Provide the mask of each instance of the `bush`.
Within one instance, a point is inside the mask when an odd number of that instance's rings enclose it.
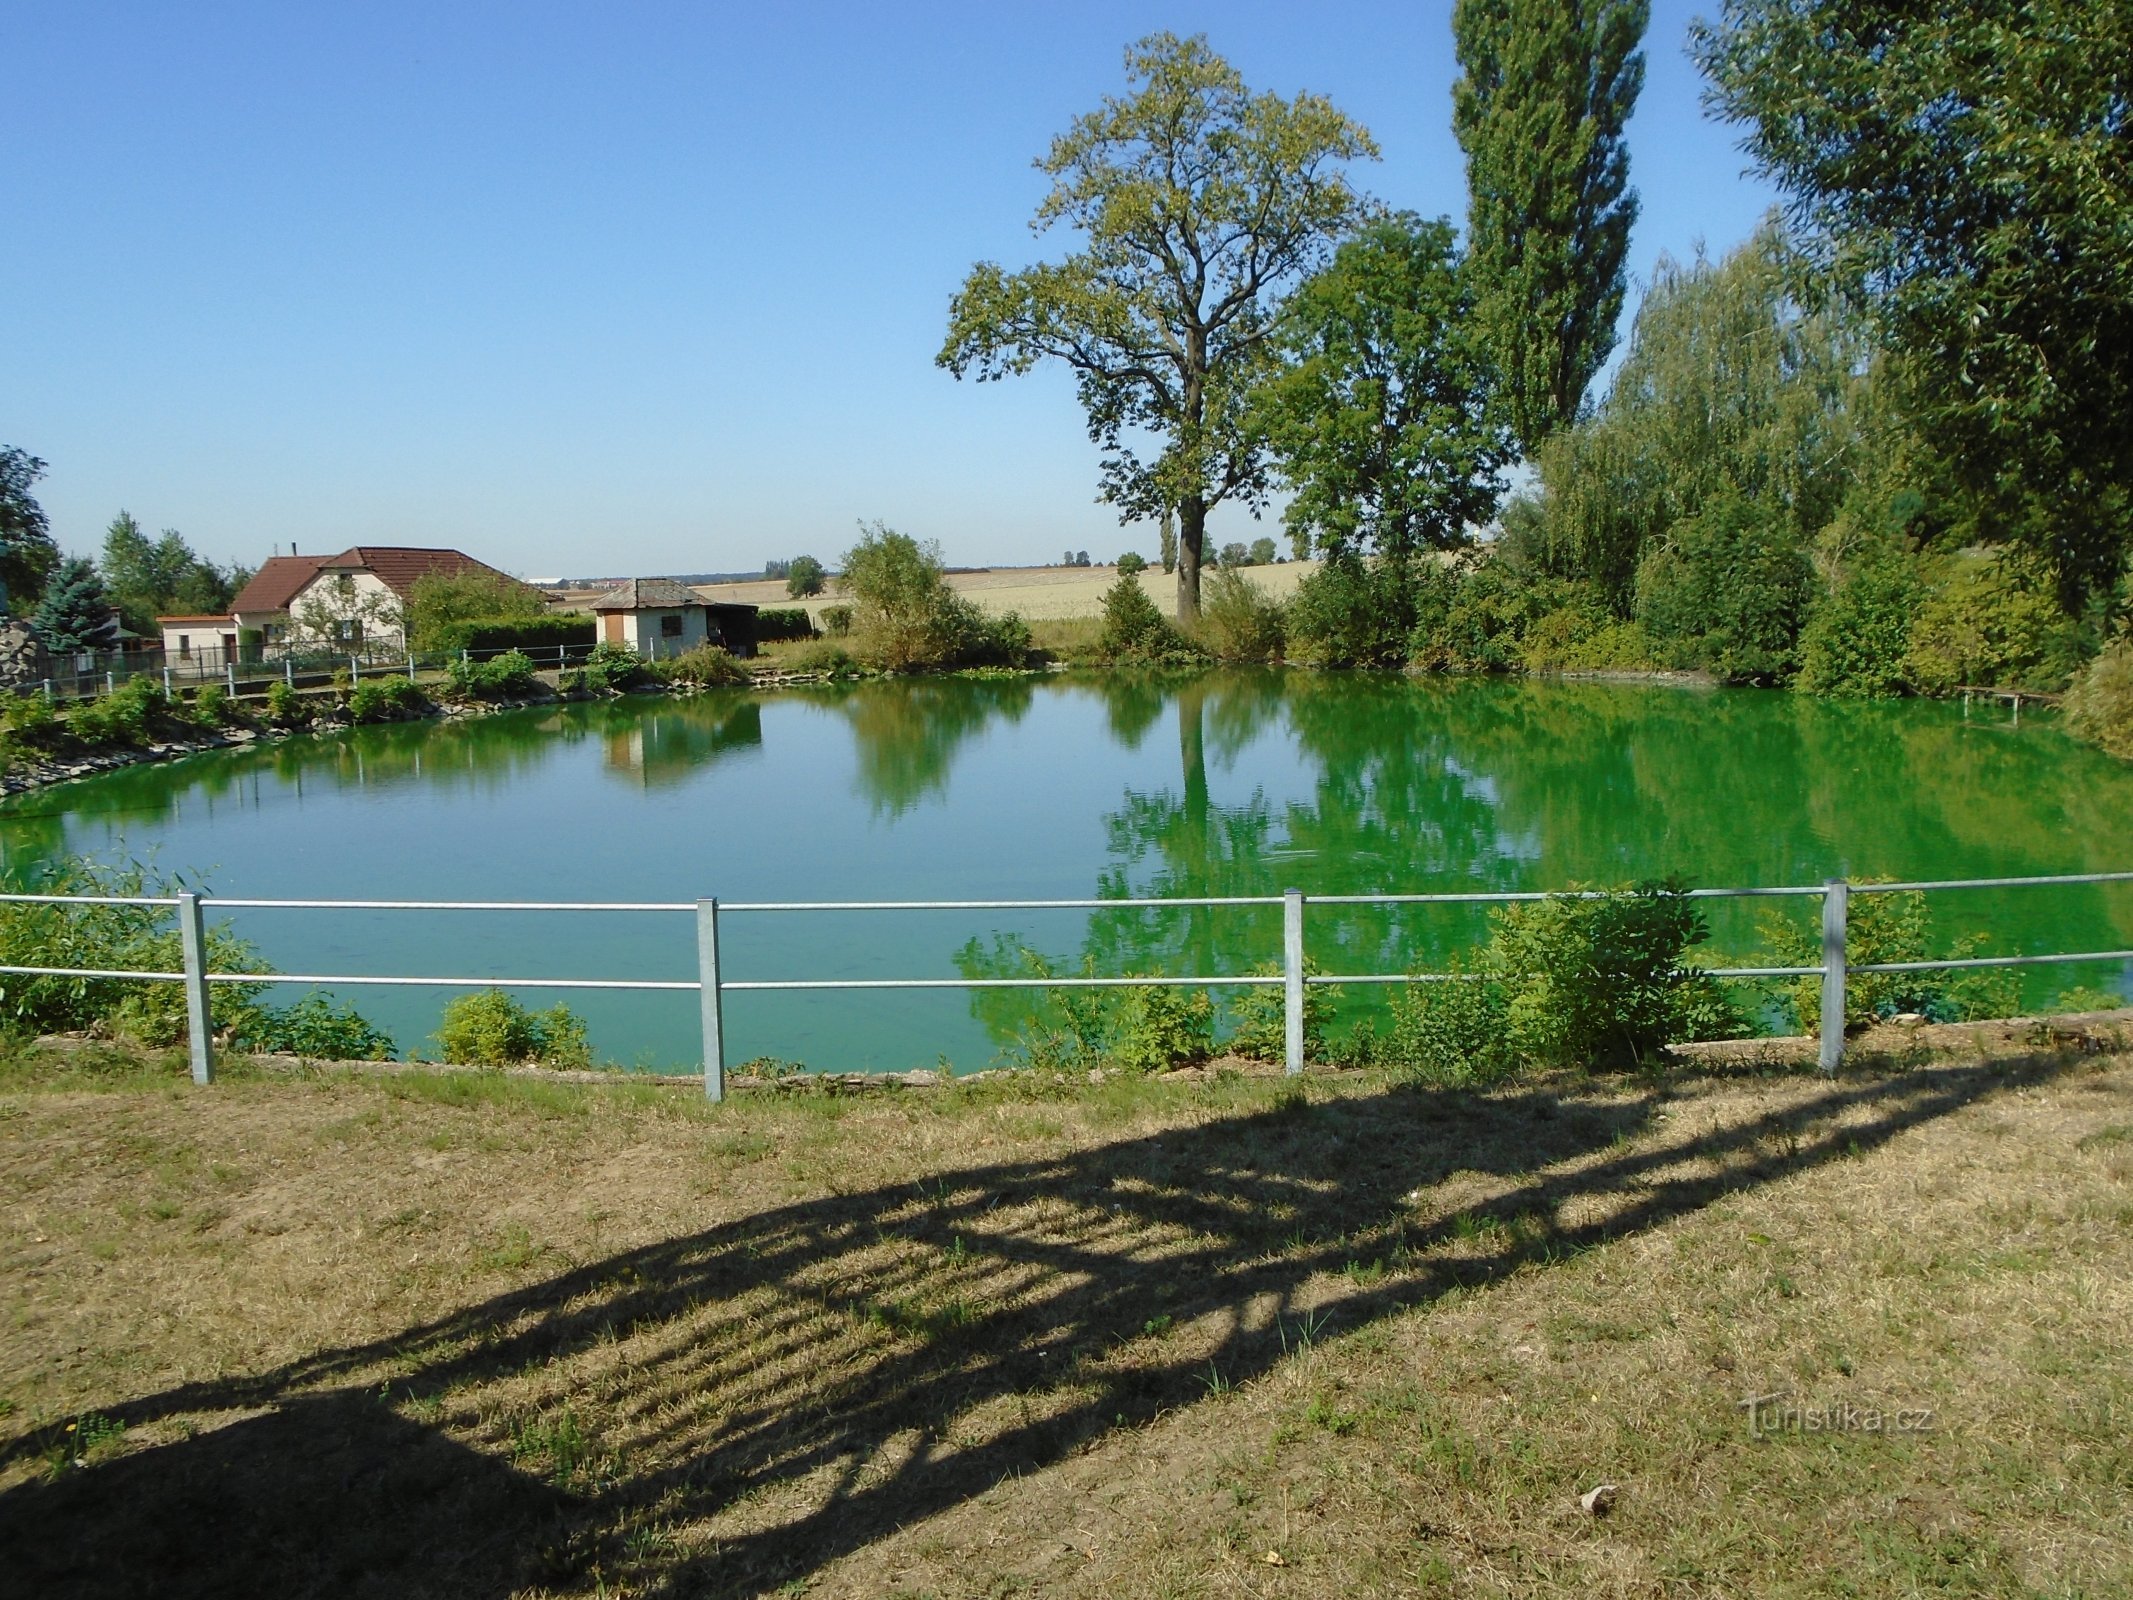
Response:
[[[269,722],[278,727],[288,728],[306,724],[310,719],[310,708],[288,683],[278,681],[271,684],[267,693],[267,715]]]
[[[1280,659],[1284,640],[1284,607],[1235,570],[1225,567],[1209,575],[1204,586],[1197,635],[1200,641],[1217,660],[1232,662],[1266,662]]]
[[[1204,658],[1204,652],[1159,611],[1136,577],[1130,575],[1119,577],[1103,596],[1103,623],[1097,646],[1099,657],[1115,663],[1139,665],[1193,662]]]
[[[758,610],[756,620],[757,628],[756,637],[759,643],[811,639],[816,636],[816,630],[809,614],[804,608],[766,608]]]
[[[1283,986],[1263,985],[1242,990],[1229,1007],[1235,1029],[1226,1047],[1233,1052],[1261,1061],[1280,1062],[1286,1058],[1286,996]],[[1323,1057],[1326,1029],[1340,992],[1335,986],[1307,985],[1304,990],[1304,1048],[1306,1061]],[[1253,970],[1257,975],[1274,976],[1282,971],[1277,963],[1264,963]],[[1320,971],[1315,963],[1306,962],[1307,977]]]
[[[364,724],[396,720],[428,710],[430,703],[418,685],[410,678],[396,676],[366,679],[355,686],[348,699],[348,709],[353,723]]]
[[[1346,553],[1331,557],[1304,580],[1286,609],[1288,659],[1317,667],[1396,666],[1406,661],[1416,623],[1416,563],[1402,560],[1364,560]]]
[[[1126,1071],[1153,1072],[1203,1061],[1212,1053],[1213,1005],[1206,991],[1167,986],[1113,990],[1109,1011],[1106,1056],[1111,1064]]]
[[[61,726],[55,704],[48,693],[40,690],[29,694],[12,695],[7,698],[0,722],[6,733],[32,745],[49,744],[59,735]]]
[[[114,692],[98,700],[78,703],[67,713],[67,732],[86,746],[140,747],[150,742],[156,732],[177,725],[179,730],[190,731],[189,719],[178,719],[159,684],[146,676],[138,676],[121,683]]]
[[[653,663],[649,670],[659,681],[701,688],[747,685],[753,679],[746,665],[719,646],[706,643],[698,645],[681,655]]]
[[[512,650],[485,660],[456,658],[448,665],[448,680],[453,691],[461,697],[496,699],[523,695],[533,688],[536,682],[534,661],[521,652]]]
[[[1469,976],[1414,984],[1395,1000],[1393,1031],[1385,1054],[1398,1065],[1433,1082],[1468,1085],[1494,1081],[1524,1062],[1597,1068],[1642,1064],[1673,1042],[1742,1036],[1749,1027],[1719,983],[1684,962],[1686,951],[1709,936],[1706,920],[1680,884],[1668,880],[1587,896],[1573,891],[1505,906],[1494,913],[1491,942]]]
[[[854,619],[854,607],[847,605],[826,606],[822,613],[823,628],[827,635],[835,639],[850,635]]]
[[[562,642],[538,631],[557,619],[578,630],[589,630],[593,624],[583,616],[552,618],[543,593],[498,573],[469,570],[455,573],[430,573],[417,578],[410,587],[405,612],[405,625],[412,648],[424,653],[503,647],[523,641],[507,637],[487,646],[475,645],[466,629],[529,628],[523,642],[550,644]]]
[[[1145,571],[1148,565],[1146,559],[1136,552],[1128,551],[1121,555],[1116,562],[1116,574],[1121,577],[1133,576]]]
[[[196,692],[192,708],[193,718],[204,728],[214,729],[236,719],[228,691],[222,684],[205,683]]]
[[[2061,610],[2048,577],[2014,554],[1997,552],[1956,558],[1927,595],[1911,623],[1903,670],[1911,687],[1928,694],[1944,694],[1965,685],[2056,691],[2064,687],[2081,662],[2080,626]]]
[[[825,674],[833,678],[856,675],[858,668],[849,652],[833,639],[822,639],[805,646],[789,658],[788,665],[795,672]]]
[[[0,902],[0,965],[52,966],[172,972],[182,969],[181,939],[165,907],[131,905]],[[0,1014],[12,1028],[35,1033],[94,1028],[135,1037],[151,1045],[167,1045],[185,1036],[186,1010],[183,986],[177,983],[9,974],[0,977]],[[153,876],[139,865],[110,865],[83,858],[67,857],[24,873],[9,871],[0,881],[11,892],[61,895],[162,896],[187,886],[176,880]],[[255,949],[220,925],[207,928],[206,955],[213,971],[264,972]],[[241,1015],[260,992],[250,984],[216,985],[214,1001],[221,1016]]]
[[[632,647],[621,643],[604,641],[595,645],[582,664],[576,682],[579,687],[612,691],[628,688],[647,676],[647,663]]]
[[[2018,981],[2005,969],[1972,969],[1968,974],[1939,971],[1885,973],[1847,972],[1845,1019],[1846,1030],[1858,1029],[1877,1019],[1911,1012],[1942,1022],[2011,1015],[2018,1004]],[[1847,967],[1934,959],[1931,916],[1924,893],[1909,891],[1898,893],[1853,893],[1848,901],[1846,939]],[[1774,953],[1770,965],[1818,965],[1822,959],[1819,923],[1807,928],[1771,918],[1762,930]],[[1811,974],[1791,980],[1781,991],[1803,1033],[1819,1027],[1822,981]],[[1950,954],[1958,959],[1978,951],[1985,937],[1978,934],[1954,941]]]
[[[481,616],[460,619],[435,626],[420,647],[425,654],[455,654],[464,651],[476,654],[522,649],[550,652],[560,647],[576,648],[593,646],[597,636],[597,625],[593,618],[578,613],[525,616]]]
[[[1029,650],[1029,632],[1018,616],[989,619],[971,602],[948,587],[937,546],[918,542],[877,522],[865,528],[860,541],[844,557],[841,581],[854,597],[854,614],[850,624],[854,653],[868,664],[892,672],[975,664],[1023,665]]]
[[[1590,586],[1579,584],[1552,585],[1570,592],[1564,602],[1530,620],[1518,643],[1517,658],[1525,670],[1533,673],[1641,670],[1653,667],[1656,657],[1653,642],[1640,623],[1613,616]]]
[[[584,1022],[560,1003],[546,1012],[532,1011],[498,988],[461,995],[447,1004],[436,1038],[443,1060],[456,1064],[499,1066],[531,1061],[557,1068],[585,1067],[592,1063]]]
[[[1558,588],[1501,558],[1489,558],[1459,570],[1423,563],[1415,575],[1414,594],[1415,625],[1408,644],[1413,664],[1432,670],[1463,672],[1505,672],[1523,668],[1525,635],[1559,598]]]
[[[289,1054],[321,1060],[389,1060],[394,1054],[394,1039],[351,1008],[337,1007],[327,995],[314,990],[285,1009],[256,1008],[232,1031],[238,1047],[255,1052]]]
[[[1904,693],[1913,619],[1924,595],[1911,566],[1895,556],[1885,556],[1863,565],[1821,602],[1802,637],[1800,671],[1796,687],[1807,693],[1841,699],[1872,699]]]
[[[1801,633],[1813,594],[1813,572],[1805,552],[1794,540],[1786,520],[1741,497],[1727,495],[1670,527],[1664,540],[1639,562],[1636,581],[1636,616],[1655,643],[1679,665],[1702,667],[1726,681],[1770,684],[1788,681],[1798,669]]]
[[[2071,732],[2120,758],[2133,760],[2133,634],[2122,634],[2076,676],[2063,701],[2065,724]]]

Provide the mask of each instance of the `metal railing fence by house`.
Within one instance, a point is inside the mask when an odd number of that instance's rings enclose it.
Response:
[[[161,897],[0,893],[0,901],[57,905],[115,905],[171,908],[181,937],[181,972],[0,964],[0,974],[181,983],[185,988],[191,1075],[202,1085],[213,1081],[211,986],[221,984],[696,992],[700,998],[705,1093],[714,1102],[725,1096],[724,994],[740,992],[919,990],[1278,987],[1284,992],[1285,1072],[1301,1074],[1305,1063],[1304,1003],[1307,986],[1471,981],[1471,972],[1319,973],[1307,969],[1304,913],[1307,906],[1494,905],[1558,898],[1603,899],[1621,890],[1311,895],[1292,889],[1280,895],[1210,897],[901,901],[730,902],[430,901],[212,897],[186,891]],[[1148,976],[1071,976],[735,979],[722,976],[721,937],[725,918],[764,914],[1238,908],[1282,907],[1279,971]],[[649,979],[218,972],[208,967],[205,914],[210,908],[361,912],[635,913],[692,917],[698,976],[693,979]],[[1818,964],[1697,968],[1710,977],[1744,979],[1808,977],[1820,978],[1819,1067],[1832,1074],[1843,1060],[1846,984],[1850,975],[2133,961],[2133,949],[1849,963],[1847,953],[1849,906],[1853,896],[2133,882],[2133,871],[2065,875],[1866,883],[1834,878],[1813,886],[1687,889],[1692,899],[1820,898],[1821,960]]]
[[[595,647],[589,644],[532,645],[439,653],[410,652],[402,646],[371,643],[359,645],[271,645],[258,651],[230,653],[219,646],[201,646],[181,655],[156,648],[68,657],[54,662],[50,675],[13,686],[18,696],[42,693],[59,702],[100,699],[137,677],[159,682],[165,693],[174,697],[209,683],[221,684],[231,695],[262,694],[276,681],[294,688],[322,687],[344,672],[351,683],[374,677],[445,673],[455,660],[480,662],[517,650],[531,659],[537,671],[559,671],[583,662]]]

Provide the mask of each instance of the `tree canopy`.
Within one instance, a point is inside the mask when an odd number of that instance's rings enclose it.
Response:
[[[1370,549],[1395,557],[1461,545],[1467,528],[1493,518],[1514,446],[1492,407],[1493,371],[1473,325],[1473,294],[1459,262],[1451,223],[1402,214],[1371,222],[1289,300],[1284,316],[1283,344],[1291,365],[1263,393],[1265,428],[1294,492],[1285,518],[1302,554],[1308,546],[1328,555]]]
[[[1477,309],[1501,368],[1506,410],[1519,441],[1529,455],[1547,435],[1577,416],[1587,387],[1615,345],[1615,327],[1624,300],[1624,263],[1638,201],[1628,185],[1628,153],[1623,132],[1643,83],[1641,40],[1649,19],[1648,0],[1457,0],[1452,22],[1463,77],[1454,84],[1454,127],[1466,156],[1470,205],[1468,257],[1477,282]]]
[[[31,492],[47,463],[17,448],[0,446],[0,615],[5,613],[11,600],[19,604],[30,602],[41,592],[45,579],[59,562],[59,553],[51,535],[46,514]]]
[[[1969,0],[1964,5],[1922,6],[1898,0],[1725,0],[1718,22],[1694,27],[1691,51],[1710,79],[1713,109],[1746,127],[1745,149],[1786,192],[1802,244],[1834,283],[1868,309],[1903,362],[1909,409],[1956,466],[2002,536],[2028,543],[2051,562],[2067,604],[2113,584],[2126,557],[2133,490],[2133,83],[2133,7],[2085,0]]]
[[[127,627],[144,636],[154,636],[157,616],[179,613],[201,614],[225,611],[250,574],[243,568],[223,568],[198,556],[178,531],[165,528],[158,540],[150,541],[136,519],[123,509],[108,527],[100,567],[109,596]]]
[[[811,555],[804,554],[792,559],[787,565],[786,577],[788,597],[801,598],[822,594],[826,586],[827,574],[822,562]]]
[[[1073,369],[1092,440],[1105,452],[1100,496],[1130,522],[1177,512],[1179,616],[1197,613],[1207,512],[1225,501],[1262,505],[1269,481],[1264,449],[1252,422],[1250,396],[1272,362],[1275,316],[1281,296],[1318,265],[1367,207],[1344,175],[1347,161],[1377,155],[1369,133],[1318,95],[1257,93],[1204,40],[1161,33],[1143,39],[1125,52],[1131,93],[1077,119],[1036,164],[1053,182],[1032,223],[1039,232],[1064,223],[1086,242],[1067,259],[1010,274],[990,261],[976,266],[951,304],[949,332],[937,362],[957,376],[999,379],[1056,359]],[[1143,458],[1141,433],[1161,441],[1154,460]]]
[[[107,650],[117,646],[120,622],[93,563],[85,558],[73,557],[63,560],[53,572],[31,624],[47,648],[55,654]]]

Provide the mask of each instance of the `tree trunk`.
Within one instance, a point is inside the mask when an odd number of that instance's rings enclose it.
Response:
[[[1200,609],[1200,580],[1205,532],[1206,506],[1203,497],[1194,494],[1181,502],[1178,508],[1177,618],[1182,623],[1196,622]]]

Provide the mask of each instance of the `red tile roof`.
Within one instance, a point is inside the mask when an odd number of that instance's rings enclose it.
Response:
[[[520,581],[457,550],[436,548],[357,546],[316,563],[317,570],[325,572],[368,571],[404,600],[416,580],[429,575],[485,574],[514,585]]]
[[[285,611],[296,593],[315,576],[324,558],[317,556],[273,556],[263,564],[232,602],[232,613]]]

